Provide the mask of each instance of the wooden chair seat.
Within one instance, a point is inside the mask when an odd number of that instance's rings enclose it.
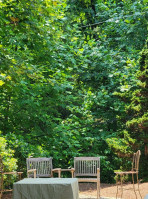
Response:
[[[78,178],[78,182],[97,182],[99,180],[96,178]]]
[[[124,174],[126,175],[131,174],[136,174],[138,172],[136,171],[122,171],[120,172],[115,172],[115,174],[121,175],[125,175]]]

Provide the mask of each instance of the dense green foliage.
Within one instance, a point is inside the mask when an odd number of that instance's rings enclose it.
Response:
[[[5,138],[1,137],[1,131],[0,134],[0,158],[2,159],[3,165],[3,167],[1,164],[0,170],[1,168],[4,172],[15,171],[16,171],[17,167],[17,162],[16,158],[12,157],[14,156],[14,151],[9,148],[7,144],[7,142]],[[4,186],[8,188],[9,188],[16,179],[18,177],[15,175],[4,175]],[[0,176],[0,181],[1,179],[1,174]]]
[[[146,0],[130,0],[124,1],[112,0],[108,1],[100,0],[58,0],[54,1],[46,0],[43,1],[39,0],[30,1],[26,0],[0,0],[0,63],[1,67],[0,74],[0,128],[2,136],[6,138],[10,148],[15,149],[15,156],[18,160],[19,168],[25,170],[25,158],[31,155],[35,157],[44,156],[52,156],[54,161],[54,166],[66,168],[73,165],[73,158],[76,156],[101,156],[101,182],[109,182],[113,181],[114,173],[114,169],[118,169],[123,162],[125,168],[129,166],[129,157],[125,154],[130,154],[137,149],[141,149],[143,155],[147,148],[147,124],[148,120],[147,109],[147,47],[144,47],[146,42],[147,34],[147,11],[148,9]],[[148,156],[147,152],[142,156],[146,169]],[[142,179],[145,174],[143,169]],[[140,61],[138,61],[140,56],[142,50]]]
[[[14,155],[14,151],[9,148],[8,149],[7,143],[5,138],[1,137],[0,138],[0,154],[2,159],[3,159],[4,168],[5,170],[3,171],[12,171],[17,169],[17,165],[16,164],[17,160],[13,157]]]

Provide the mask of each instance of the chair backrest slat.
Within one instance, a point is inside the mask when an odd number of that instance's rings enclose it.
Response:
[[[78,176],[97,176],[97,168],[100,168],[100,157],[76,157],[74,158],[74,162],[75,174],[74,172],[75,177]]]
[[[51,177],[52,167],[52,159],[51,157],[49,158],[28,158],[26,159],[27,165],[27,170],[32,169],[36,169],[37,175],[36,173],[37,177]]]
[[[0,173],[4,173],[3,172],[4,167],[1,155],[0,156]]]
[[[139,162],[141,153],[139,149],[137,152],[133,154],[133,158],[132,167],[132,171],[138,171],[139,169]]]

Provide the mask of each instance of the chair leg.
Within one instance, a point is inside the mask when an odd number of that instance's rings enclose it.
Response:
[[[2,199],[2,191],[0,191],[0,199]]]
[[[140,197],[142,199],[142,197],[140,191],[139,184],[138,173],[136,174],[137,176],[137,178],[138,190]]]
[[[97,185],[97,199],[99,199],[99,193],[98,182]]]
[[[124,175],[120,175],[121,185],[121,199],[123,195],[123,181]]]
[[[0,199],[2,199],[2,196],[3,192],[1,188],[0,193]]]
[[[118,173],[116,176],[116,185],[117,187],[116,198],[117,199],[118,193]]]
[[[0,192],[0,199],[2,199],[3,189],[3,185],[4,187],[3,182],[3,173],[1,176],[0,189],[1,189]]]
[[[97,182],[97,199],[100,199],[100,182]]]
[[[133,188],[136,198],[137,199],[137,196],[135,188],[134,178],[134,174],[132,174],[133,187]]]

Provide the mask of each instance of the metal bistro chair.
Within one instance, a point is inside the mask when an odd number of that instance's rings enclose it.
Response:
[[[75,157],[74,160],[74,168],[71,169],[72,175],[72,177],[79,177],[78,180],[78,182],[96,182],[97,184],[97,199],[101,198],[100,197],[100,157]]]
[[[138,191],[141,198],[142,199],[142,198],[139,187],[139,181],[138,177],[139,167],[139,162],[141,153],[139,149],[137,152],[133,154],[132,170],[131,171],[127,171],[115,172],[116,176],[116,180],[117,188],[116,199],[118,195],[119,186],[118,185],[118,179],[119,177],[121,188],[121,197],[122,199],[123,191],[123,181],[124,175],[132,175],[133,188],[130,189],[134,190],[135,196],[136,194],[136,199],[137,199],[137,195],[136,192],[137,190]],[[136,190],[135,188],[134,175],[136,175],[137,179],[138,189]]]
[[[57,168],[53,169],[52,160],[51,156],[50,158],[41,157],[39,158],[28,158],[26,159],[27,167],[27,176],[28,178],[31,177],[37,178],[42,177],[53,177],[53,173],[58,173],[58,177],[60,177],[61,173],[61,169],[59,168]]]
[[[5,188],[4,183],[5,183],[7,179],[4,178],[5,174],[7,177],[9,175],[18,176],[18,179],[21,180],[21,176],[23,172],[11,171],[13,172],[4,172],[4,166],[1,155],[0,158],[0,199],[2,198],[3,192],[7,192],[12,191],[12,187],[11,189]]]

